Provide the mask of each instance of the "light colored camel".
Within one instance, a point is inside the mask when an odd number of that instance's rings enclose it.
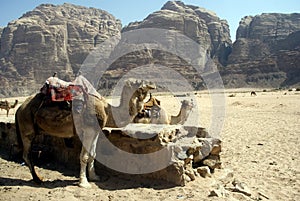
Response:
[[[160,105],[160,101],[155,98],[151,96],[150,95],[150,99],[144,104],[145,108],[142,112],[138,112],[134,119],[133,120],[134,123],[142,123],[165,124],[169,124],[173,125],[178,124],[184,124],[184,123],[187,119],[191,111],[194,106],[193,103],[187,100],[183,100],[181,103],[181,107],[179,112],[178,115],[174,116],[172,115],[170,116],[165,109],[161,106]]]
[[[0,108],[2,109],[4,109],[8,112],[6,114],[8,118],[9,110],[15,108],[18,103],[18,102],[17,98],[14,103],[11,105],[7,100],[3,101],[0,101]]]
[[[171,125],[178,124],[184,124],[184,123],[187,119],[190,113],[194,106],[193,103],[187,100],[183,100],[182,102],[181,100],[181,104],[180,113],[179,111],[178,115],[174,116],[172,115],[170,118],[170,123]]]
[[[51,106],[52,107],[44,105],[46,95],[42,93],[39,93],[26,99],[24,103],[19,107],[16,113],[16,129],[19,142],[23,147],[23,157],[30,170],[34,181],[38,183],[42,183],[42,178],[36,173],[31,155],[31,149],[35,136],[41,133],[58,137],[67,138],[73,137],[75,135],[79,135],[83,145],[80,155],[80,171],[79,186],[84,187],[90,187],[86,174],[86,169],[88,172],[90,180],[98,180],[99,178],[95,173],[94,164],[94,160],[96,153],[96,145],[98,138],[99,130],[95,129],[95,123],[101,128],[108,126],[113,127],[117,126],[112,116],[112,106],[106,102],[105,98],[96,96],[92,90],[90,94],[88,90],[88,96],[84,102],[78,99],[73,99],[73,113],[71,110],[61,109],[61,104],[65,104],[65,102],[58,102]],[[137,85],[125,85],[121,100],[120,109],[120,114],[126,113],[126,109],[129,114],[128,97],[136,99],[138,97],[132,97],[131,93]],[[146,91],[153,87],[146,86],[142,86]],[[90,84],[84,77],[83,79],[84,83]],[[95,114],[97,118],[96,123],[95,120]],[[81,115],[85,118],[80,118]]]

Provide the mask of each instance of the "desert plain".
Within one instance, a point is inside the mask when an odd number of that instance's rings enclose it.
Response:
[[[109,175],[103,171],[100,182],[92,182],[92,188],[84,189],[77,186],[79,173],[65,166],[49,163],[38,167],[38,171],[45,177],[46,182],[39,186],[33,182],[28,168],[23,164],[21,159],[9,159],[7,150],[0,149],[0,200],[6,201],[15,200],[25,201],[30,200],[40,201],[49,200],[84,201],[97,200],[112,201],[127,200],[144,200],[148,201],[165,200],[189,200],[199,201],[226,200],[230,201],[241,200],[300,201],[300,92],[296,91],[263,89],[226,89],[224,95],[224,121],[220,136],[222,143],[221,161],[223,166],[214,172],[210,178],[199,177],[183,186],[174,186],[162,181],[154,181],[128,176]],[[210,128],[212,121],[222,121],[213,115],[212,110],[218,103],[213,102],[211,94],[207,91],[195,92],[200,117],[198,122],[202,127]],[[157,97],[170,114],[177,114],[179,110],[178,100],[171,96],[158,95]],[[11,109],[8,118],[4,110],[0,111],[0,120],[6,122],[13,122],[16,109]],[[236,180],[247,187],[248,193],[236,191],[231,187]],[[211,192],[221,190],[221,195],[217,196]],[[256,96],[249,95],[252,90],[256,91]],[[7,100],[12,102],[17,98],[13,97]],[[19,97],[20,104],[25,99]]]

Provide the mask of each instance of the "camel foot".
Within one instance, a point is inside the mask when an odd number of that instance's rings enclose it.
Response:
[[[33,177],[33,181],[38,184],[42,184],[43,182],[43,178],[36,175],[36,176]]]
[[[100,181],[100,177],[94,173],[93,174],[89,173],[89,180],[92,181]]]
[[[85,188],[91,188],[91,184],[85,179],[80,179],[79,184],[80,187]]]
[[[96,175],[94,176],[89,178],[91,182],[92,181],[100,181],[100,177]]]

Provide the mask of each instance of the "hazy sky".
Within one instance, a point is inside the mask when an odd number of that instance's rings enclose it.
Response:
[[[25,12],[32,10],[37,6],[43,3],[62,4],[65,2],[89,7],[93,7],[105,10],[114,15],[114,16],[122,21],[123,26],[128,24],[129,22],[142,20],[151,13],[160,9],[167,0],[55,0],[51,1],[43,0],[3,0],[0,4],[0,26],[2,27],[7,25],[7,23],[22,16]],[[232,39],[234,39],[237,27],[241,18],[247,15],[255,15],[263,13],[277,12],[282,13],[291,13],[295,12],[300,13],[300,4],[299,0],[183,0],[184,3],[199,6],[213,11],[222,19],[226,19],[229,23]]]

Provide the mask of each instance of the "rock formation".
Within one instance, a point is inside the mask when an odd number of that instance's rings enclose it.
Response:
[[[122,31],[127,31],[135,29],[146,28],[159,28],[178,31],[194,40],[211,53],[208,55],[212,58],[217,58],[216,60],[222,63],[226,60],[226,56],[229,54],[231,45],[232,43],[230,37],[229,28],[228,24],[226,20],[222,20],[213,12],[200,7],[193,6],[187,5],[180,1],[169,1],[160,9],[162,10],[150,14],[147,18],[140,22],[131,23],[126,27],[124,27]]]
[[[124,32],[146,28],[158,28],[178,31],[200,44],[219,69],[226,87],[282,87],[299,85],[300,81],[299,75],[300,35],[299,13],[287,14],[269,13],[253,16],[247,16],[241,19],[237,34],[237,40],[232,44],[230,37],[228,23],[212,12],[196,6],[186,5],[180,1],[170,1],[165,3],[160,10],[152,13],[140,22],[133,22],[122,29],[123,34]],[[110,14],[102,10],[66,4],[60,5],[43,4],[16,20],[8,23],[7,27],[1,28],[0,59],[0,96],[28,95],[36,91],[45,79],[56,70],[62,79],[69,79],[76,74],[89,52],[104,40],[121,33],[121,23]],[[204,88],[205,84],[202,79],[189,64],[189,62],[169,52],[146,48],[120,57],[112,64],[100,82],[99,89],[111,89],[122,76],[134,68],[149,64],[156,64],[169,67],[184,76],[196,90]],[[169,35],[170,41],[176,36]]]
[[[199,7],[187,5],[180,1],[168,1],[160,10],[153,13],[146,17],[143,21],[130,23],[130,24],[122,29],[123,34],[130,31],[148,28],[154,28],[170,30],[174,30],[188,37],[200,45],[205,55],[213,59],[218,65],[224,65],[231,50],[232,43],[230,38],[229,27],[226,20],[222,20],[214,13]],[[165,51],[146,48],[124,56],[115,61],[111,69],[111,73],[108,73],[106,78],[111,80],[113,74],[117,76],[130,70],[137,67],[149,64],[161,65],[175,70],[185,77],[195,89],[200,89],[203,85],[202,78],[197,74],[196,70],[192,68],[188,61],[185,60],[177,55]],[[174,41],[181,41],[180,37],[170,34],[169,33],[164,41],[167,47],[177,50],[184,47],[181,46],[180,42],[176,45],[174,45]],[[184,49],[185,51],[189,51],[189,49]]]
[[[232,87],[258,86],[259,87],[281,87],[298,84],[299,86],[300,80],[299,76],[300,72],[300,26],[299,22],[300,18],[300,13],[286,14],[272,13],[253,16],[246,16],[241,21],[237,33],[237,39],[233,45],[232,52],[229,56],[228,60],[228,64],[222,73],[225,85]]]
[[[1,36],[0,67],[0,82],[1,84],[0,93],[6,96],[13,95],[27,95],[32,93],[41,86],[46,78],[53,74],[54,71],[58,72],[61,78],[69,79],[77,73],[81,65],[90,51],[107,38],[120,34],[121,24],[115,17],[105,11],[93,8],[89,8],[67,4],[60,5],[56,6],[51,4],[42,4],[31,11],[26,13],[18,19],[9,23],[3,30]]]

